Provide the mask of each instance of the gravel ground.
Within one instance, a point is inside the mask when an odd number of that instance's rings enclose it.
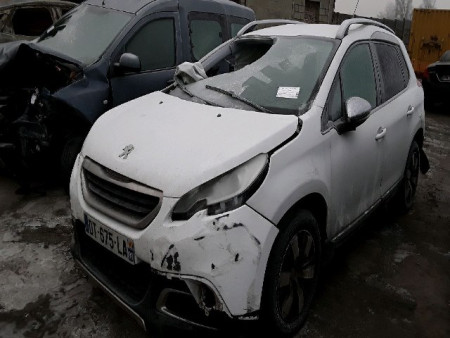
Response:
[[[365,228],[339,249],[323,274],[317,297],[308,320],[298,337],[450,337],[450,114],[427,114],[426,152],[430,160],[432,170],[425,176],[421,176],[414,207],[407,215],[396,216],[382,210],[365,223]],[[146,337],[146,335],[128,315],[112,303],[106,295],[91,286],[74,264],[69,251],[71,231],[68,197],[62,188],[49,187],[45,195],[33,194],[22,196],[14,193],[18,186],[8,178],[0,177],[0,337]]]

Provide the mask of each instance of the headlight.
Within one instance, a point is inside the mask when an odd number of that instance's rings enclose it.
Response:
[[[268,158],[267,154],[260,154],[247,162],[216,178],[209,181],[185,194],[175,205],[172,217],[175,220],[187,220],[200,210],[207,209],[209,215],[214,215],[226,212],[237,208],[243,205],[253,194],[258,188],[264,179],[268,169]]]

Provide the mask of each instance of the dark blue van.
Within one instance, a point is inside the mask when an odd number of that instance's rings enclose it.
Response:
[[[195,61],[223,42],[231,38],[246,24],[255,18],[253,10],[227,0],[88,0],[64,16],[37,39],[30,43],[13,43],[0,45],[0,163],[13,163],[13,167],[26,167],[30,172],[42,167],[58,168],[68,178],[74,160],[90,127],[101,114],[115,106],[153,91],[162,89],[171,83],[176,66],[185,61]]]

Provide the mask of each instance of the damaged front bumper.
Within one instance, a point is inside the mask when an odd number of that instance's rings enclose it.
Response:
[[[76,163],[71,182],[71,203],[74,220],[75,238],[73,251],[74,256],[88,273],[96,279],[114,296],[148,325],[153,325],[157,317],[163,316],[180,324],[208,327],[217,327],[223,316],[232,319],[258,319],[265,271],[270,251],[278,231],[274,225],[251,208],[245,205],[231,212],[217,216],[208,216],[205,211],[199,212],[187,221],[173,221],[170,216],[178,199],[163,197],[159,212],[154,219],[146,228],[139,230],[126,226],[89,205],[84,198],[81,180],[81,157]],[[118,233],[133,240],[135,253],[139,263],[132,265],[110,252],[86,235],[83,221],[86,214]]]
[[[41,112],[47,108],[48,104],[45,98],[40,99],[39,104],[32,101],[36,94],[30,95],[32,102],[24,105],[17,106],[13,104],[9,107],[5,105],[0,111],[0,159],[4,164],[4,166],[14,170],[30,168],[32,167],[39,168],[47,161],[47,156],[50,150],[50,144],[51,140],[46,123],[46,117]],[[29,97],[23,95],[24,101]]]

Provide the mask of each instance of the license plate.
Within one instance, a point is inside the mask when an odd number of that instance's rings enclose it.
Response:
[[[85,214],[84,218],[85,224],[85,233],[91,238],[100,244],[105,248],[112,252],[123,259],[129,263],[133,265],[137,263],[137,259],[135,255],[134,241],[118,233],[113,230],[102,224],[98,221],[89,216],[90,215]]]

